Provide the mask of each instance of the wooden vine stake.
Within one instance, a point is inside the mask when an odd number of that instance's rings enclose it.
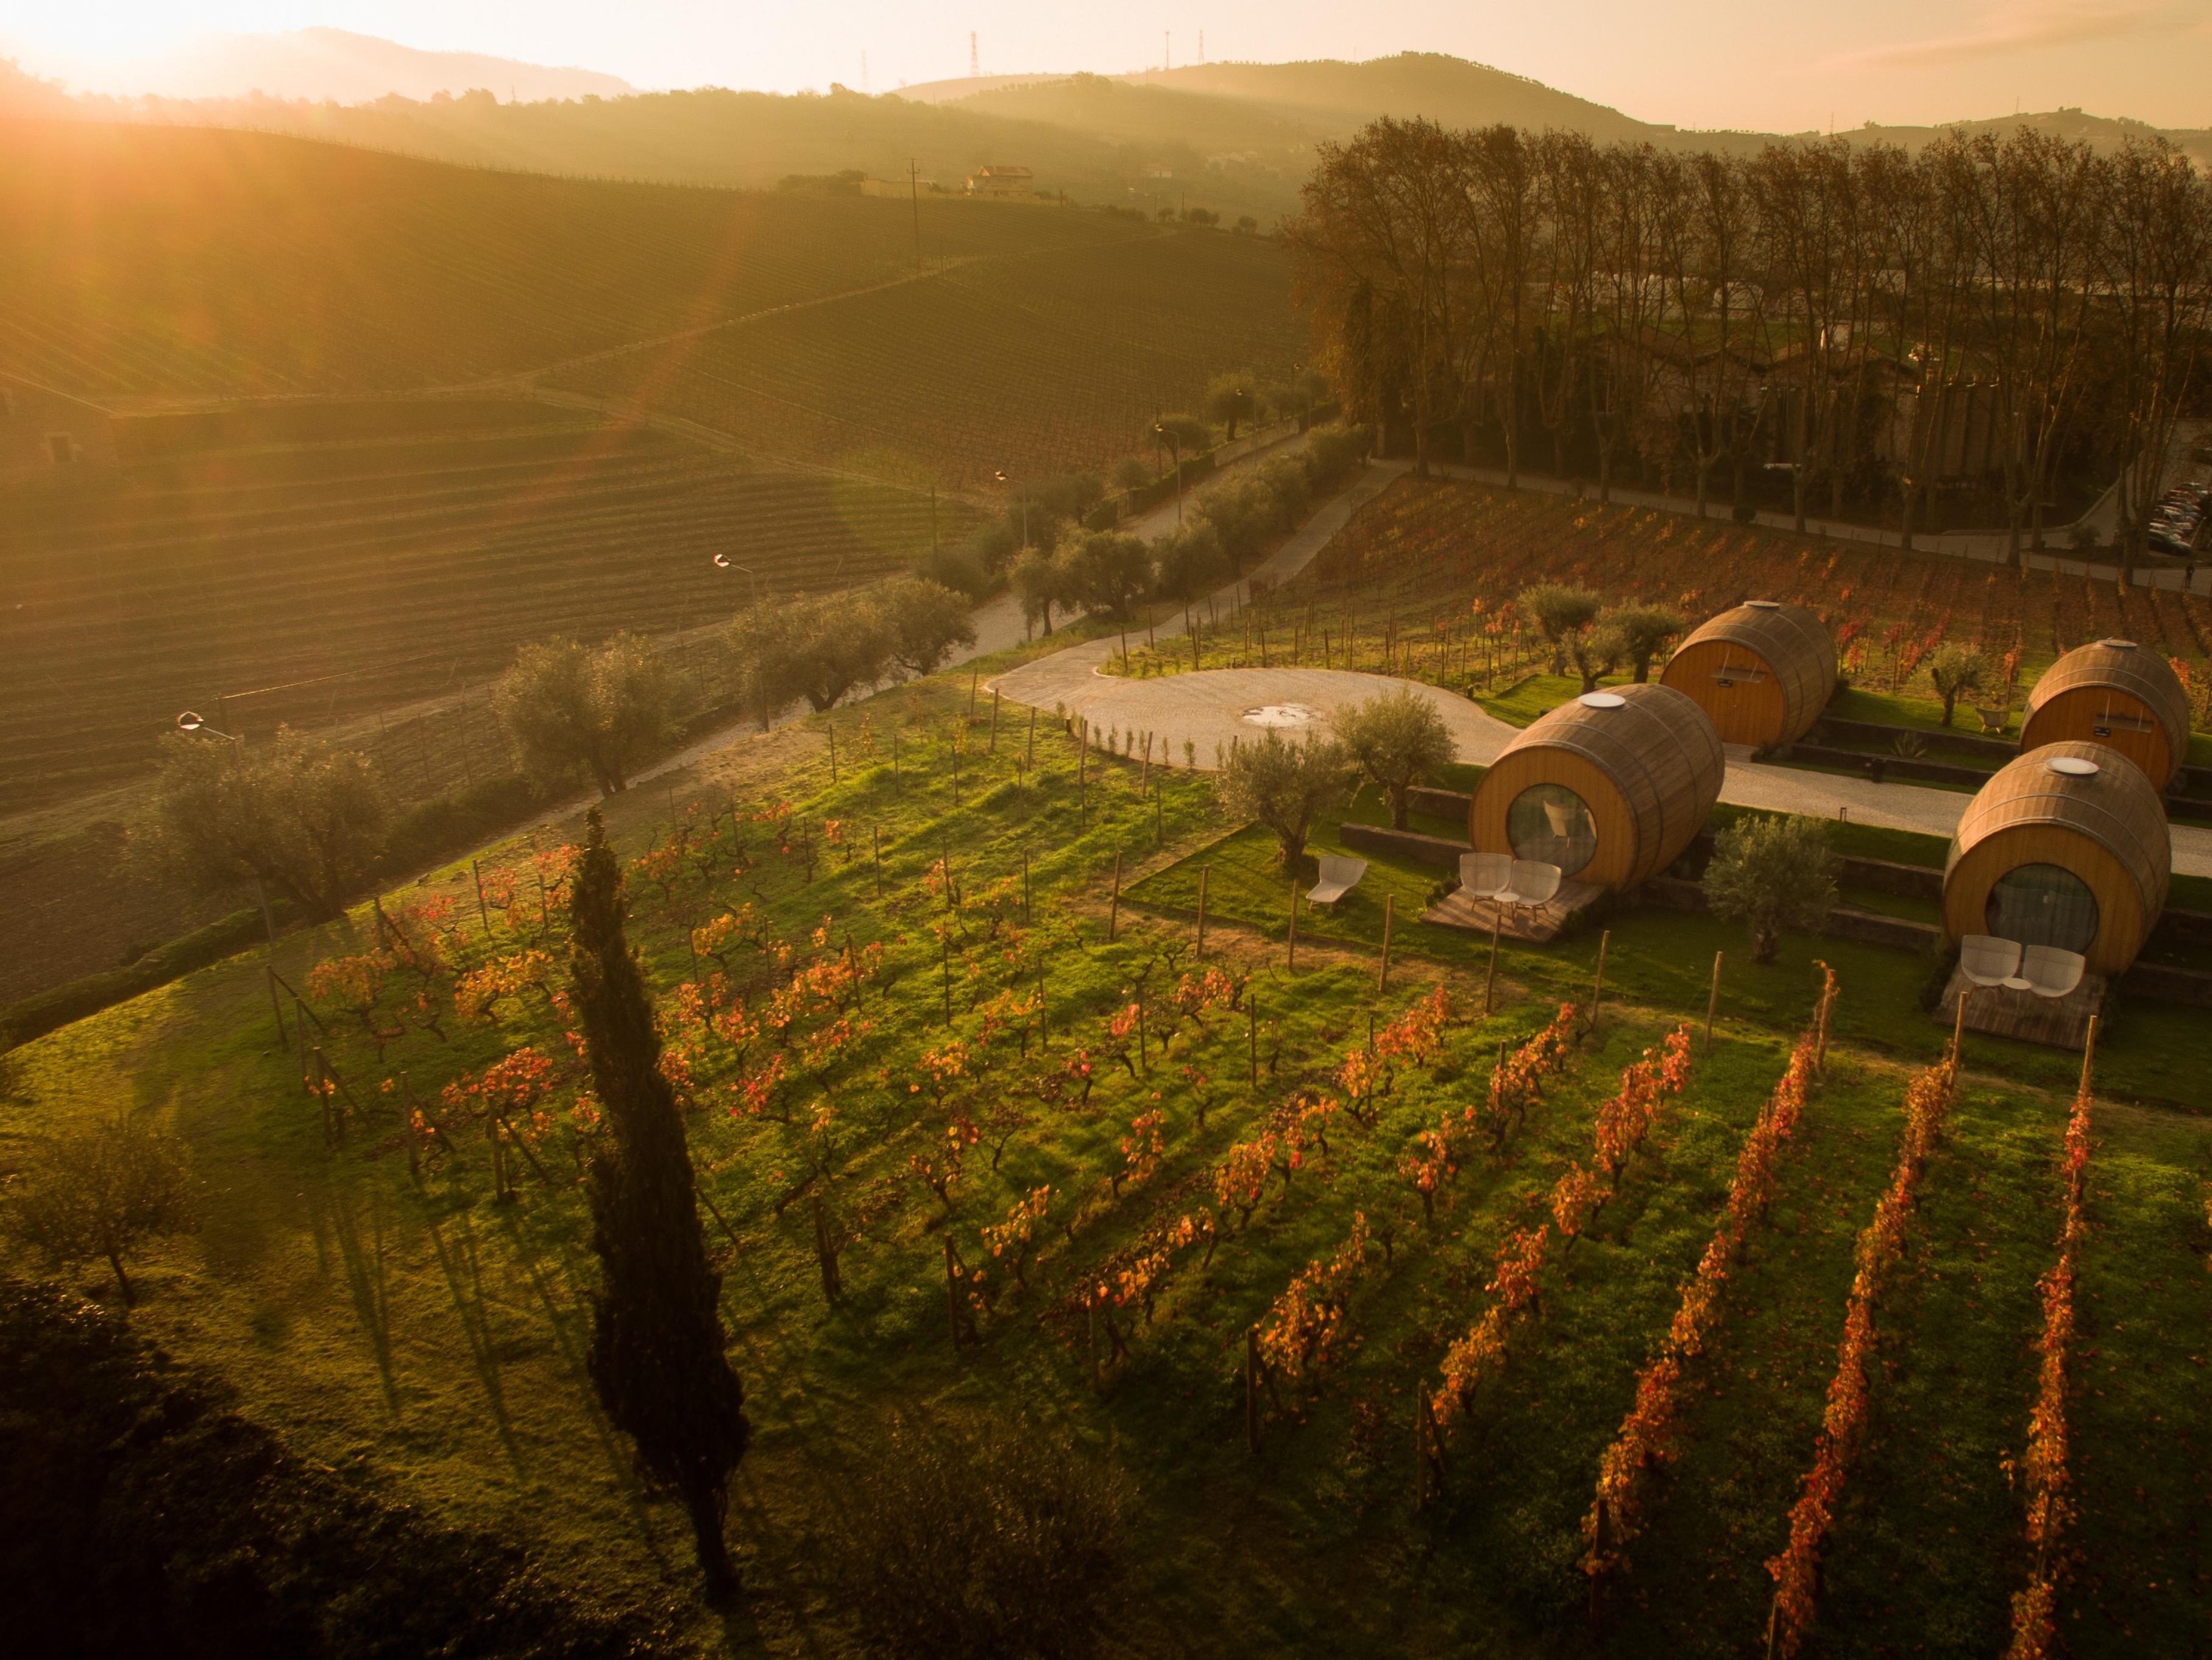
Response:
[[[1713,964],[1704,1038],[1704,1052],[1710,1054],[1724,952],[1717,951]]]
[[[999,724],[1000,697],[1000,690],[994,685],[988,741],[988,750],[990,753],[995,754],[996,739]]]
[[[1203,959],[1205,946],[1205,939],[1210,871],[1209,866],[1201,866],[1198,900],[1195,954],[1198,958]]]
[[[1969,988],[1962,988],[1955,1006],[1954,1040],[1950,1053],[1950,1061],[1954,1075],[1962,1060],[1963,1037]]]
[[[1378,991],[1386,990],[1393,936],[1395,912],[1395,894],[1385,894],[1385,912],[1381,958],[1378,971]]]
[[[477,900],[479,909],[480,921],[487,935],[489,932],[488,913],[482,882],[479,860],[471,857],[471,869]]]
[[[1034,745],[1037,711],[1033,705],[1030,709],[1028,725],[1024,763],[1025,769],[1032,769],[1034,765]]]
[[[1250,1082],[1256,1088],[1257,1079],[1256,1036],[1257,1032],[1256,997],[1248,995],[1248,1055]]]
[[[1258,1329],[1256,1325],[1248,1329],[1245,1362],[1244,1419],[1248,1453],[1256,1456],[1261,1450],[1261,1416],[1259,1397],[1261,1365]]]
[[[1600,948],[1596,961],[1595,986],[1588,1031],[1594,1033],[1598,1021],[1600,1006],[1601,1000],[1606,959],[1609,945],[1610,931],[1607,930],[1601,933]]]
[[[290,1041],[283,1014],[277,990],[276,977],[272,965],[264,964],[264,976],[275,1021],[279,1045],[289,1045]]]
[[[1493,898],[1493,924],[1492,946],[1486,980],[1484,1003],[1484,1014],[1486,1018],[1494,1010],[1494,989],[1499,952],[1499,940],[1502,926],[1503,903]]]
[[[2086,1096],[2091,1089],[2092,1072],[2099,1022],[2099,1016],[2093,1014],[2089,1019],[2085,1039],[2085,1045],[2079,1090]]]

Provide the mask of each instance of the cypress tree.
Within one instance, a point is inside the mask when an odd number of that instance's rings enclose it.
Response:
[[[605,1129],[587,1169],[587,1187],[604,1286],[595,1298],[588,1371],[611,1421],[633,1438],[642,1469],[678,1493],[689,1513],[709,1599],[720,1602],[738,1589],[723,1531],[727,1483],[749,1444],[742,1384],[727,1361],[718,1301],[720,1277],[708,1264],[684,1127],[670,1085],[658,1068],[661,1048],[645,984],[623,931],[628,909],[618,866],[596,810],[590,816],[588,845],[573,889],[570,980]]]

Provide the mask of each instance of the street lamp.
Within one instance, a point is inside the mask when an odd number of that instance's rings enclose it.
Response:
[[[1179,435],[1165,427],[1164,422],[1157,420],[1153,430],[1157,438],[1167,445],[1175,459],[1176,483],[1176,522],[1179,529],[1182,523],[1182,477],[1181,471]]]
[[[757,654],[760,632],[759,587],[757,573],[751,569],[732,560],[726,553],[717,552],[712,556],[716,569],[742,572],[748,577],[751,597],[756,657]],[[755,677],[760,705],[759,717],[763,731],[767,732],[770,727],[765,681],[756,661]],[[734,610],[732,622],[737,621]]]
[[[186,710],[177,715],[174,724],[177,730],[186,734],[208,737],[228,742],[233,746],[234,765],[242,762],[244,736],[223,732],[211,727],[197,711]],[[273,946],[275,940],[273,915],[263,879],[257,871],[252,878],[268,941]]]

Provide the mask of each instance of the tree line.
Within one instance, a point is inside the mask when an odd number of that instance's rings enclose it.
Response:
[[[2008,138],[1947,133],[1917,153],[1841,139],[1775,143],[1748,158],[1494,127],[1468,132],[1384,119],[1344,143],[1324,145],[1286,240],[1320,357],[1347,415],[1410,442],[1420,471],[1440,453],[1498,460],[1514,483],[1533,447],[1559,475],[1594,471],[1602,496],[1625,467],[1656,488],[1689,483],[1704,514],[1719,474],[1745,518],[1747,471],[1772,459],[1789,469],[1797,527],[1823,496],[1826,514],[1875,513],[1911,540],[1932,516],[1939,484],[1971,484],[2001,509],[2015,558],[2024,538],[2040,544],[2051,493],[2067,478],[2119,477],[2123,556],[2140,556],[2177,421],[2203,403],[2212,350],[2212,186],[2184,154],[2160,138],[2130,139],[2112,154],[2023,128]]]

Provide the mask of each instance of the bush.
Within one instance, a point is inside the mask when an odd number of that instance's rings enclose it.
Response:
[[[1720,832],[1702,882],[1711,911],[1725,919],[1746,921],[1750,927],[1754,962],[1771,964],[1778,954],[1781,933],[1784,928],[1819,929],[1836,903],[1838,862],[1819,820],[1795,815],[1778,818],[1742,818]]]
[[[1024,1422],[925,1429],[902,1419],[891,1421],[866,1448],[854,1475],[854,1503],[827,1542],[850,1608],[871,1651],[906,1660],[1071,1660],[1091,1653],[1124,1594],[1129,1488],[1116,1471]]]
[[[1990,666],[1976,650],[1962,642],[1952,642],[1938,647],[1929,660],[1928,668],[1932,685],[1942,704],[1942,724],[1948,728],[1952,723],[1955,705],[1961,697],[1971,697],[1982,690],[1990,678]]]
[[[623,632],[595,648],[561,637],[525,646],[495,688],[494,701],[500,719],[520,753],[526,771],[548,782],[582,770],[609,797],[626,788],[628,772],[659,739],[667,722],[674,692],[666,666],[644,637]]]
[[[236,1414],[218,1386],[149,1353],[121,1320],[48,1286],[0,1280],[0,1583],[12,1651],[27,1655],[139,1655],[190,1660],[280,1655],[306,1660],[395,1660],[430,1654],[477,1660],[611,1660],[658,1652],[642,1621],[585,1609],[509,1544],[432,1524],[418,1511],[349,1490],[335,1474],[297,1460],[272,1432]]]
[[[12,1231],[56,1266],[100,1259],[108,1263],[126,1307],[137,1300],[123,1261],[143,1240],[189,1231],[195,1223],[189,1150],[179,1139],[155,1130],[129,1113],[67,1131],[49,1141],[34,1164],[6,1189]]]
[[[548,802],[550,795],[523,774],[508,774],[482,780],[421,802],[398,817],[390,831],[374,873],[386,881],[399,879],[495,837]]]
[[[1368,428],[1354,425],[1332,424],[1315,429],[1308,436],[1304,451],[1305,467],[1312,487],[1317,490],[1330,489],[1340,482],[1369,455],[1373,435]]]
[[[1518,610],[1534,623],[1541,635],[1553,648],[1552,673],[1564,673],[1568,660],[1571,639],[1591,629],[1603,607],[1602,597],[1592,590],[1566,584],[1542,583],[1520,590],[1516,601]]]
[[[0,1010],[0,1053],[249,948],[263,937],[263,921],[258,907],[238,910],[177,940],[147,951],[126,967],[84,976],[21,1000]],[[284,908],[277,907],[278,921],[283,921]]]

